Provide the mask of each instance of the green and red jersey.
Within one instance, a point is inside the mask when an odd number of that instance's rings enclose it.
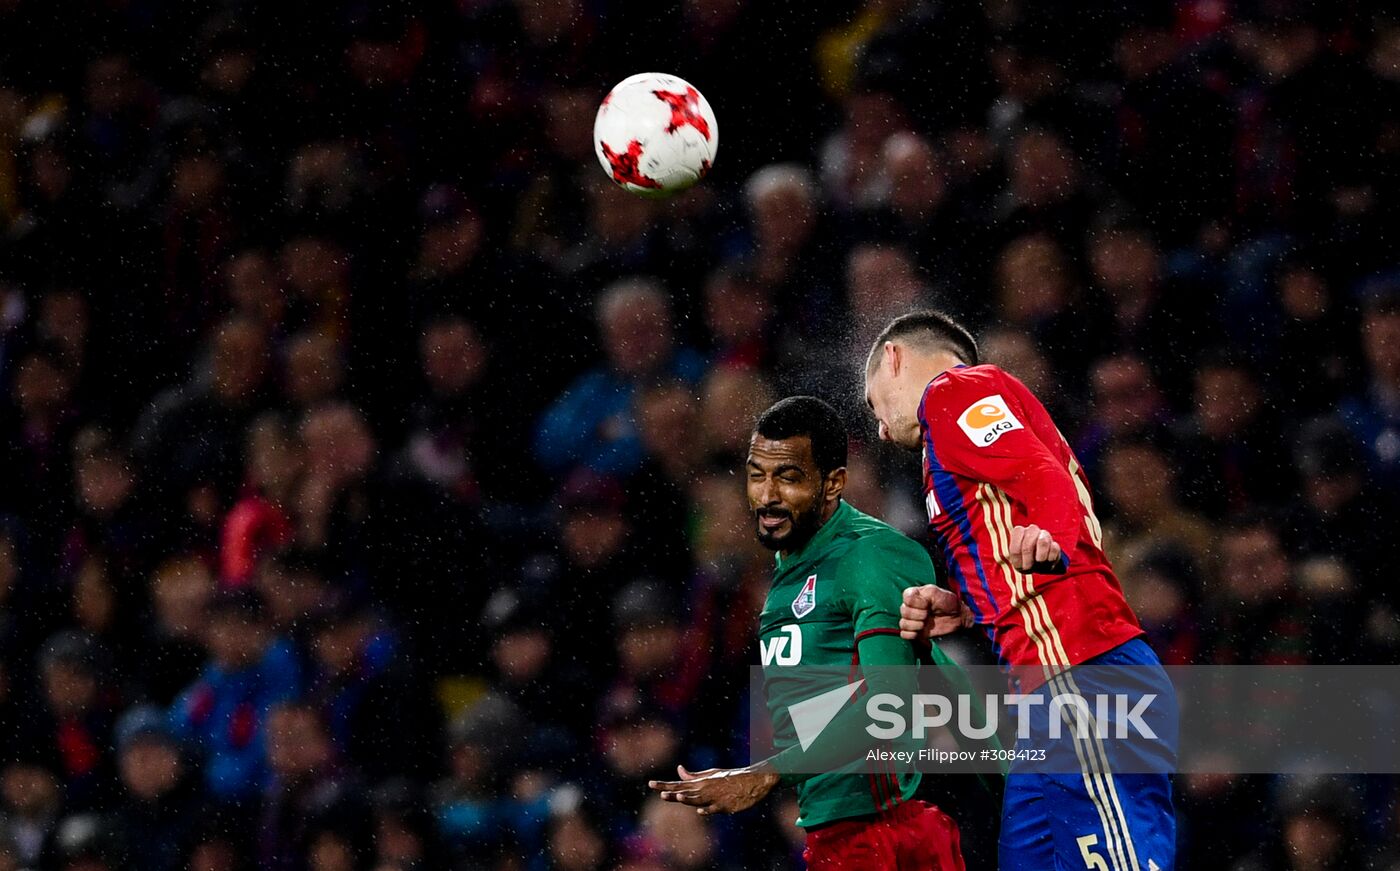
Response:
[[[788,710],[811,696],[812,670],[849,669],[854,676],[861,664],[862,640],[878,639],[884,643],[863,645],[869,650],[879,650],[881,660],[868,665],[914,665],[921,660],[913,644],[898,640],[899,609],[904,587],[934,582],[934,567],[924,548],[888,525],[842,502],[827,522],[799,551],[777,559],[775,575],[760,618],[759,637],[767,706],[778,750],[796,746],[797,736]],[[875,814],[909,800],[919,783],[919,773],[863,773],[869,766],[863,756],[833,773],[815,775],[797,785],[800,814],[798,826],[810,827],[845,818]]]

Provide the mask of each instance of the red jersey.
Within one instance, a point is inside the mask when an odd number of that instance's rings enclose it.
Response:
[[[1018,672],[1028,666],[1039,672],[1074,666],[1144,634],[1102,549],[1100,524],[1095,516],[1085,474],[1045,408],[1019,380],[992,365],[958,366],[939,375],[927,387],[918,411],[924,438],[924,492],[932,533],[941,547],[950,578],[980,625],[986,627],[1001,662]],[[1033,523],[1048,531],[1063,551],[1060,573],[1027,574],[1014,570],[1008,553],[1012,527]]]

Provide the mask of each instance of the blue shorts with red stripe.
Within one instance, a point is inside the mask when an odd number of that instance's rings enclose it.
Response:
[[[1157,737],[1150,742],[1113,742],[1112,737],[1124,709],[1116,704],[1107,708],[1107,738],[1098,729],[1057,728],[1058,738],[1051,731],[1052,709],[1064,717],[1063,709],[1041,704],[1030,707],[1030,735],[1016,742],[1017,753],[1048,748],[1049,763],[1014,762],[1007,778],[998,851],[1000,871],[1060,871],[1067,868],[1094,871],[1171,871],[1175,863],[1175,821],[1169,771],[1174,763],[1177,732],[1175,692],[1152,648],[1139,639],[1123,644],[1055,678],[1032,694],[1048,698],[1063,693],[1089,698],[1126,696],[1126,710],[1142,710],[1141,718]]]

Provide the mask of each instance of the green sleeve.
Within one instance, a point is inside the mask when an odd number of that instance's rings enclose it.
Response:
[[[975,690],[967,673],[934,642],[930,642],[929,657],[932,667],[921,670],[921,690],[931,690],[947,695],[963,695],[971,700],[973,726],[980,729],[988,722],[985,707],[981,702],[981,695]],[[1001,780],[1010,766],[1001,757],[1002,744],[996,733],[983,740],[971,739],[954,729],[954,736],[960,749],[976,753],[985,750],[997,751],[999,775],[977,774],[984,788],[998,795],[1002,786]]]
[[[870,749],[881,742],[866,731],[866,726],[871,722],[863,704],[847,704],[806,750],[796,743],[767,760],[781,776],[783,782],[790,785],[801,783],[823,772],[830,772],[863,758]],[[857,643],[860,665],[881,666],[909,666],[902,668],[874,668],[869,672],[864,689],[870,694],[893,693],[902,698],[910,698],[916,689],[915,653],[912,645],[895,634],[882,633],[865,636]]]
[[[889,537],[874,538],[857,544],[842,562],[840,582],[842,590],[850,605],[856,638],[875,630],[898,629],[900,609],[904,588],[936,582],[935,570],[926,552],[914,540],[892,533]]]

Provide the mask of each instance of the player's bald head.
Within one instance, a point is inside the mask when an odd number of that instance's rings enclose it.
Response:
[[[887,342],[895,342],[923,353],[948,352],[969,365],[976,365],[979,361],[977,344],[971,333],[950,316],[936,310],[924,310],[899,316],[883,329],[874,342],[867,357],[865,374],[867,379],[879,369],[882,357],[880,351]]]

